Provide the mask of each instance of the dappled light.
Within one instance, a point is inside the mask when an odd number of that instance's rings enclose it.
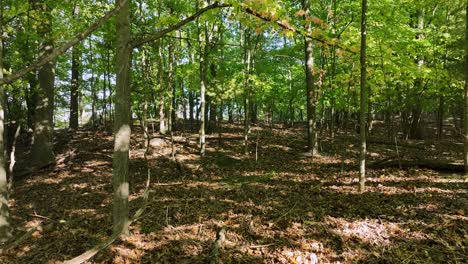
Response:
[[[243,147],[240,140],[207,153],[206,160],[194,155],[182,144],[177,146],[181,173],[176,163],[156,152],[149,157],[152,177],[150,200],[144,214],[130,228],[131,233],[95,257],[95,262],[179,262],[204,263],[217,231],[222,226],[226,228],[226,241],[222,258],[248,263],[272,260],[276,263],[307,263],[348,262],[359,259],[365,261],[376,259],[396,261],[414,257],[422,259],[438,259],[433,255],[458,254],[464,239],[463,231],[468,220],[464,215],[467,192],[466,179],[457,175],[445,175],[426,170],[404,171],[391,170],[371,172],[367,193],[359,194],[356,189],[355,177],[347,172],[335,174],[331,168],[341,165],[335,156],[323,154],[312,164],[304,164],[305,157],[293,150],[301,145],[300,134],[286,135],[279,130],[274,130],[270,137],[262,131],[262,137],[271,141],[275,151],[262,150],[260,161],[236,156],[235,150]],[[101,164],[110,162],[103,155],[81,154],[75,159],[68,159],[65,166],[52,179],[46,172],[19,183],[14,196],[15,203],[10,204],[17,226],[22,229],[37,227],[31,239],[23,242],[18,251],[11,251],[2,257],[12,263],[58,260],[74,256],[109,234],[111,185],[109,180],[110,166],[101,168]],[[130,182],[130,208],[137,208],[141,202],[146,174],[146,166],[139,153],[143,135],[137,130],[131,152],[133,175]],[[113,140],[99,133],[79,132],[68,141],[80,144],[80,152],[86,153],[97,144],[110,147],[105,141]],[[410,250],[413,244],[431,253],[427,255]],[[48,240],[56,241],[45,249],[37,243]],[[110,149],[100,148],[96,153],[107,153]],[[30,193],[31,188],[42,191]]]
[[[441,1],[403,0],[371,1],[367,0],[293,1],[253,0],[142,1],[130,0],[94,1],[0,0],[0,263],[122,264],[127,263],[262,263],[266,264],[371,263],[467,263],[468,147],[468,2],[464,0]]]

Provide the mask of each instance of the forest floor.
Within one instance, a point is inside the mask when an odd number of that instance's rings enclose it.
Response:
[[[249,156],[244,155],[241,126],[225,125],[222,144],[218,143],[217,134],[209,135],[206,158],[199,158],[195,133],[176,133],[176,162],[171,160],[170,147],[160,139],[154,139],[148,160],[144,160],[145,142],[140,128],[133,134],[130,167],[131,189],[130,205],[132,213],[142,206],[149,165],[151,178],[151,191],[144,214],[130,226],[131,235],[117,241],[93,258],[89,263],[207,263],[218,229],[224,227],[226,242],[219,258],[226,263],[312,263],[311,258],[323,263],[467,263],[468,219],[465,215],[468,203],[468,179],[460,174],[413,168],[407,169],[385,168],[368,171],[367,190],[363,195],[357,192],[357,164],[358,146],[356,138],[339,135],[333,140],[326,138],[321,142],[321,155],[313,159],[304,155],[306,142],[304,129],[254,128]],[[77,256],[111,235],[111,217],[112,187],[111,183],[113,139],[111,133],[80,130],[75,132],[63,130],[57,131],[55,141],[57,162],[55,166],[16,181],[10,202],[12,222],[19,237],[27,228],[38,228],[32,235],[0,254],[0,263],[55,263]],[[461,162],[462,145],[451,139],[438,142],[406,142],[399,147],[399,155],[405,157],[418,157],[450,162]],[[390,144],[369,144],[369,161],[383,160],[396,154],[395,147]]]

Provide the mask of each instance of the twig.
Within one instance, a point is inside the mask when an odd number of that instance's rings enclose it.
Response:
[[[277,243],[269,243],[271,244],[259,245],[255,245],[249,246],[249,248],[254,249],[259,248],[263,248],[275,245]]]
[[[291,213],[292,210],[296,207],[297,203],[296,201],[295,204],[285,213],[279,217],[274,221],[272,222],[276,223],[281,219],[286,216],[290,213]]]
[[[59,222],[55,220],[45,216],[39,215],[36,213],[33,214],[29,214],[29,216],[30,216],[43,219],[46,220],[54,222]]]

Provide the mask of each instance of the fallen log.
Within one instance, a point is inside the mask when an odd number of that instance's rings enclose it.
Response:
[[[427,147],[424,142],[413,142],[403,141],[399,141],[398,143],[398,147],[409,148],[423,150]],[[372,140],[368,140],[368,144],[371,145],[385,145],[395,147],[395,142],[382,140],[370,139]]]
[[[415,168],[422,168],[427,169],[444,172],[464,172],[464,165],[455,163],[437,161],[433,160],[397,160],[391,159],[393,160],[386,160],[382,162],[377,162],[369,164],[369,168],[375,169],[392,168],[399,168],[404,169]]]

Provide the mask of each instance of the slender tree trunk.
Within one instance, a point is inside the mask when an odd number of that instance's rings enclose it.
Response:
[[[439,96],[439,104],[437,114],[437,139],[440,140],[442,139],[443,132],[444,116],[444,111],[445,105],[444,100],[444,96],[445,95],[441,94]]]
[[[130,94],[130,81],[131,41],[130,23],[129,8],[130,4],[128,0],[116,15],[117,50],[116,51],[116,91],[115,114],[114,130],[115,136],[115,141],[113,159],[113,188],[114,192],[113,203],[113,229],[115,233],[122,231],[123,234],[128,233],[129,211],[128,204],[129,188],[128,173],[131,126],[130,105],[131,101]],[[116,0],[116,5],[119,5],[123,0]]]
[[[163,83],[163,60],[162,45],[162,41],[160,40],[158,44],[158,76],[160,87],[160,91],[159,112],[159,123],[160,127],[159,130],[160,134],[165,134],[167,133],[167,129],[165,113],[165,104],[164,100]]]
[[[39,81],[39,87],[36,98],[37,98],[34,119],[33,145],[31,151],[31,165],[37,168],[41,168],[55,162],[53,150],[53,123],[54,101],[54,96],[55,62],[51,61],[43,66],[39,71],[38,77]],[[50,11],[45,3],[40,0],[34,1],[34,9],[40,12],[44,16],[40,21],[38,28],[38,34],[42,40],[39,49],[40,57],[49,55],[53,52],[52,27],[52,19]]]
[[[206,114],[206,92],[207,84],[208,62],[209,39],[208,35],[207,22],[205,22],[204,29],[204,33],[205,37],[203,39],[202,29],[200,24],[197,20],[199,42],[199,51],[200,55],[199,59],[200,77],[200,128],[199,132],[200,148],[200,156],[204,157],[206,151],[205,147],[206,141],[205,143]]]
[[[367,21],[366,20],[367,4],[367,0],[362,0],[361,28],[361,44],[360,61],[361,65],[360,94],[360,116],[359,120],[360,126],[360,155],[359,159],[360,163],[359,186],[359,190],[361,193],[365,191],[366,163],[366,154],[367,150],[366,141],[366,125],[367,117],[366,119],[367,111],[367,98],[366,75],[366,37],[367,33],[366,28]]]
[[[228,122],[232,124],[234,121],[234,115],[233,111],[234,113],[232,102],[229,102],[227,106],[228,108]]]
[[[252,57],[251,50],[250,36],[247,32],[245,35],[246,38],[244,44],[246,48],[245,59],[246,68],[245,69],[245,89],[246,89],[245,93],[244,106],[245,111],[244,112],[244,152],[247,156],[249,154],[248,143],[250,131],[251,117],[250,119],[251,113],[251,106],[250,108],[251,93],[250,80],[251,62]]]
[[[174,76],[174,49],[173,44],[169,44],[168,51],[168,89],[170,93],[169,107],[167,117],[168,121],[167,124],[167,128],[170,134],[173,130],[173,123],[175,120],[175,90],[176,88]]]
[[[107,77],[107,82],[108,82],[107,86],[109,90],[108,105],[109,105],[108,110],[109,122],[112,123],[113,123],[114,119],[113,114],[113,99],[112,101],[113,95],[113,91],[110,78],[111,72],[111,63],[110,58],[111,48],[110,46],[107,52],[107,70],[108,74]]]
[[[77,45],[72,48],[72,60],[71,71],[72,77],[71,75],[70,105],[69,127],[72,129],[77,129],[79,125],[79,117],[78,113],[79,103],[78,104],[80,82],[81,82],[80,66],[81,56],[80,51],[78,45]],[[76,17],[79,15],[79,6],[75,6],[73,12],[73,16]]]
[[[415,79],[414,87],[416,90],[415,100],[412,105],[412,116],[410,128],[409,137],[415,139],[423,139],[424,135],[423,136],[422,121],[422,95],[421,97],[423,86],[423,78],[419,77]],[[424,28],[424,11],[423,9],[418,12],[418,24],[417,28],[418,30],[417,39],[423,39],[425,35],[421,32]],[[421,71],[425,63],[424,57],[420,54],[418,57],[418,70]]]
[[[89,40],[90,64],[91,66],[91,76],[90,80],[92,103],[92,107],[91,120],[93,129],[96,128],[97,122],[96,123],[96,119],[97,113],[96,115],[97,108],[96,103],[97,105],[98,98],[96,90],[96,83],[93,64],[94,66],[94,59],[92,47],[92,42],[93,41]]]
[[[12,237],[11,231],[10,218],[9,214],[8,201],[8,193],[7,172],[6,168],[5,147],[4,133],[5,129],[5,110],[6,106],[4,85],[0,85],[0,244],[5,242]],[[3,79],[3,37],[0,37],[0,80]],[[0,36],[3,36],[3,0],[0,0]]]
[[[189,91],[188,94],[189,98],[189,118],[190,130],[194,129],[193,128],[194,118],[194,110],[195,104],[194,100],[195,100],[194,96],[194,92],[193,91]]]
[[[464,158],[465,174],[468,174],[468,4],[467,2],[466,9],[466,30],[465,35],[466,33],[465,44],[465,79],[464,100]]]
[[[106,95],[107,89],[106,87],[107,85],[106,77],[107,75],[105,71],[104,74],[103,79],[104,77],[103,84],[103,89],[102,106],[102,120],[103,120],[102,124],[106,127],[107,123],[106,124],[107,114],[107,93]]]
[[[306,37],[304,38],[305,46],[304,52],[305,54],[306,87],[307,109],[307,124],[308,140],[307,142],[308,150],[312,156],[316,156],[318,153],[318,148],[316,122],[316,100],[315,95],[314,72],[314,53],[312,40]],[[303,0],[302,3],[303,8],[306,13],[306,17],[311,15],[310,6],[310,0]],[[307,32],[312,32],[312,26],[310,22],[307,22],[306,27]]]
[[[293,83],[292,76],[291,65],[289,65],[288,68],[288,75],[289,91],[290,95],[289,100],[289,118],[290,126],[293,127],[294,125],[294,119],[295,115],[294,106],[294,102]]]

